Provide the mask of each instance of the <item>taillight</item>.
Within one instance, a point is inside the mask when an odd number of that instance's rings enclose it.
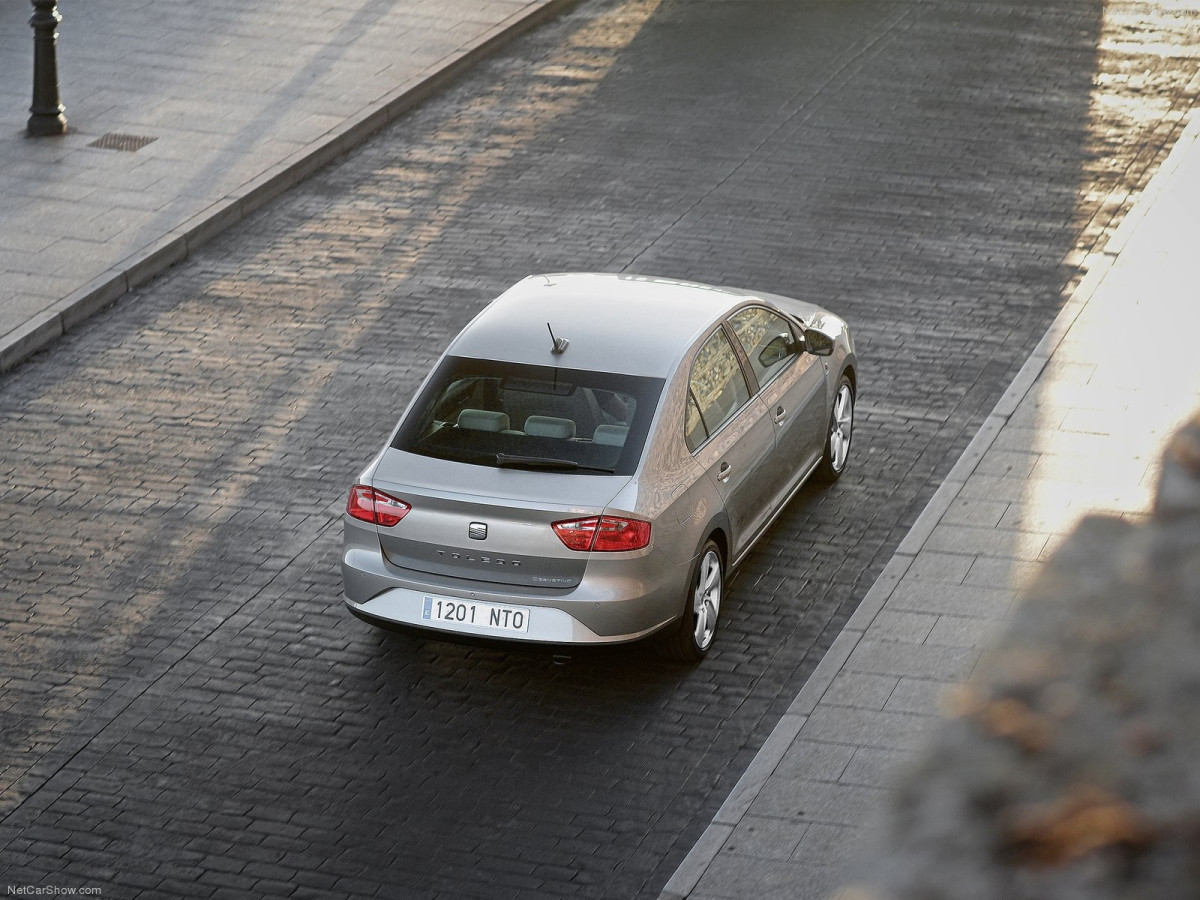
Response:
[[[356,484],[351,489],[347,504],[346,511],[354,518],[386,527],[395,526],[407,513],[412,507],[405,502],[367,485]]]
[[[566,547],[576,551],[588,551],[591,547],[599,521],[599,517],[588,518],[555,522],[552,526],[555,532]]]
[[[636,550],[646,547],[650,540],[651,524],[645,521],[609,516],[593,516],[585,518],[556,522],[552,524],[553,529],[565,546],[572,550],[610,552]]]

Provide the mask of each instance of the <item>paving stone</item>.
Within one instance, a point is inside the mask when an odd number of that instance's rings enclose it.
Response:
[[[909,758],[905,752],[866,747],[859,747],[855,751],[851,761],[841,776],[841,781],[848,784],[855,784],[873,787],[890,788],[894,783],[898,772]]]
[[[721,900],[751,896],[765,900],[821,900],[828,897],[837,887],[842,876],[842,868],[833,866],[816,867],[790,863],[731,857],[717,862],[702,887],[690,896],[696,900]]]
[[[797,848],[791,856],[791,861],[808,865],[823,866],[840,866],[852,859],[861,851],[865,829],[861,827],[834,825],[818,822],[810,825],[806,830]]]
[[[939,617],[924,642],[931,645],[970,648],[982,647],[994,630],[994,622],[972,617],[948,616],[944,615]]]
[[[1015,530],[1000,532],[995,530],[968,526],[938,525],[933,531],[927,544],[930,549],[939,552],[958,553],[975,556],[982,555],[1009,557],[1020,560],[1035,561],[1042,558],[1050,535],[1044,532]]]
[[[964,581],[967,586],[1007,590],[1011,588],[1019,589],[1030,581],[1039,569],[1040,564],[1036,562],[984,557],[980,557],[972,560]]]
[[[974,664],[976,654],[969,649],[933,646],[928,644],[916,645],[888,641],[862,640],[851,655],[846,664],[846,670],[876,674],[954,680],[965,678]]]
[[[913,579],[945,582],[952,584],[961,584],[971,570],[974,562],[973,558],[958,554],[940,553],[932,551],[922,551],[915,557],[909,570]]]
[[[943,523],[988,527],[994,527],[1002,521],[1006,513],[1010,510],[1011,504],[999,501],[984,501],[958,497],[942,518]]]
[[[860,786],[795,778],[780,782],[772,792],[762,795],[751,809],[751,814],[798,820],[813,826],[817,824],[842,825],[855,825],[864,821],[869,813],[885,796],[881,790]]]
[[[784,777],[794,776],[810,780],[817,780],[834,782],[838,780],[853,755],[853,748],[838,744],[824,743],[808,740],[795,740],[773,774]]]
[[[921,715],[913,715],[905,712],[877,711],[841,708],[818,707],[818,712],[806,724],[802,734],[805,740],[845,744],[851,747],[866,746],[887,749],[911,749],[929,724],[923,716],[928,715],[929,710],[920,710]]]
[[[1008,586],[991,588],[968,585],[953,585],[913,578],[898,585],[888,601],[888,606],[894,609],[940,614],[967,616],[998,620],[1005,616],[1016,597],[1016,590]],[[997,565],[1009,566],[1015,562],[1007,557],[997,557]],[[971,572],[980,567],[981,559],[970,556]]]
[[[798,825],[794,822],[773,817],[746,815],[731,835],[728,841],[722,849],[742,857],[756,857],[783,861],[790,858],[807,829],[814,826],[806,823]]]
[[[961,681],[948,679],[942,680],[911,676],[901,678],[884,707],[886,711],[908,713],[927,716],[940,712],[939,703],[946,690]]]
[[[897,677],[843,671],[836,676],[828,689],[821,698],[822,703],[838,706],[853,706],[881,710],[898,682]]]
[[[938,620],[938,616],[924,613],[906,612],[884,609],[873,619],[866,636],[872,640],[919,644],[925,642],[931,631]]]

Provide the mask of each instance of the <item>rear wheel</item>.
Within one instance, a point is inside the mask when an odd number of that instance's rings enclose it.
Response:
[[[724,587],[724,564],[719,546],[711,539],[704,544],[691,577],[687,610],[676,628],[666,635],[662,648],[668,658],[686,662],[697,662],[704,656],[712,644],[715,637]]]
[[[818,474],[823,480],[831,482],[839,478],[846,467],[852,438],[854,410],[854,392],[848,376],[843,375],[833,402],[823,457],[818,468]]]

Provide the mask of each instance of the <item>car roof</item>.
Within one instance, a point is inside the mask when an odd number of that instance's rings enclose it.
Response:
[[[448,347],[447,354],[558,367],[660,377],[668,377],[692,342],[731,309],[757,296],[730,288],[638,275],[582,273],[564,273],[530,276],[503,293],[483,310]],[[555,354],[548,323],[555,337],[569,341],[566,351]]]

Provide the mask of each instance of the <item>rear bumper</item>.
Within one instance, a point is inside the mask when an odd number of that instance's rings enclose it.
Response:
[[[615,635],[599,635],[568,613],[557,608],[523,605],[529,612],[528,629],[521,633],[465,623],[448,624],[428,621],[423,614],[429,594],[402,588],[393,588],[361,605],[343,595],[347,608],[358,618],[381,627],[396,626],[451,635],[539,644],[616,644],[639,640],[651,634],[666,622],[647,630]]]
[[[377,549],[351,546],[345,548],[341,559],[345,605],[356,617],[375,624],[495,640],[547,644],[616,644],[637,641],[665,627],[682,615],[689,567],[665,565],[659,553],[628,560],[609,559],[590,563],[581,583],[570,590],[527,588],[436,576],[400,569],[388,563]],[[445,623],[425,617],[427,603],[439,600],[486,604],[527,610],[528,627],[520,632],[464,622]]]

